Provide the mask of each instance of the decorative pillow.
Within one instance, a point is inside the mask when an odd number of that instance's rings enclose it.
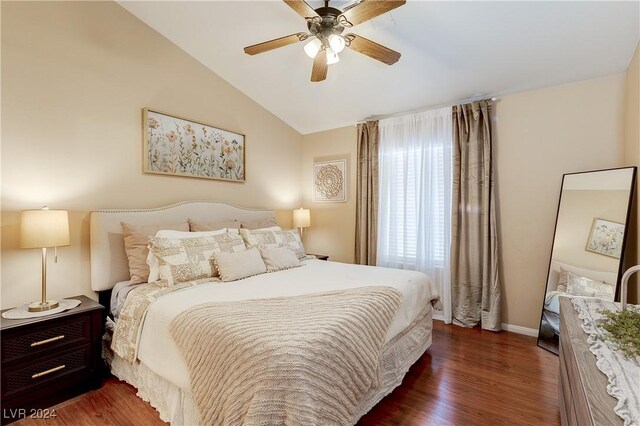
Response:
[[[613,301],[615,296],[615,286],[602,282],[595,281],[585,277],[579,277],[567,271],[567,293],[571,295],[578,296],[595,297]]]
[[[301,259],[305,256],[305,250],[297,230],[290,230],[286,231],[278,230],[265,230],[261,229],[257,230],[240,229],[240,232],[244,240],[248,247],[267,248],[287,247],[293,250],[298,258]]]
[[[224,252],[214,253],[213,258],[220,275],[221,280],[225,282],[233,281],[259,274],[265,273],[268,269],[263,261],[259,251],[255,248],[251,248],[242,252],[230,253]]]
[[[155,237],[178,239],[202,237],[224,234],[227,230],[224,228],[215,231],[199,232],[190,232],[166,230],[161,230],[156,233]],[[149,251],[146,262],[149,267],[149,273],[148,282],[154,282],[160,279],[158,258],[154,255],[152,251]]]
[[[198,220],[188,219],[190,231],[193,232],[215,231],[223,228],[236,229],[240,228],[240,222],[235,220],[214,222],[196,221]]]
[[[265,264],[268,272],[273,272],[301,266],[301,264],[297,256],[293,250],[287,247],[279,247],[277,248],[261,248],[260,253]]]
[[[181,282],[216,276],[218,273],[213,261],[213,254],[221,252],[238,252],[247,250],[244,243],[238,234],[224,233],[225,234],[203,237],[176,239],[153,237],[149,240],[149,248],[158,259],[160,278],[166,280],[169,286]]]
[[[159,225],[137,225],[121,222],[123,232],[125,249],[129,261],[130,277],[131,284],[137,284],[147,282],[149,275],[149,268],[146,262],[148,251],[148,243],[149,235],[154,235],[160,230],[190,231],[188,222]]]
[[[241,222],[241,228],[244,228],[252,230],[277,226],[277,223],[275,217],[268,217],[268,218],[252,220],[245,220]]]

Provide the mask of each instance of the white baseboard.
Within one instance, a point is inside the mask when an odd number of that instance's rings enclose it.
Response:
[[[534,337],[538,337],[538,330],[510,324],[503,323],[501,324],[502,330],[515,333]],[[438,311],[434,310],[432,316],[433,320],[444,321],[444,317],[443,313]]]
[[[529,336],[536,337],[538,336],[538,330],[515,325],[513,325],[504,323],[500,326],[502,326],[502,330],[515,333]]]

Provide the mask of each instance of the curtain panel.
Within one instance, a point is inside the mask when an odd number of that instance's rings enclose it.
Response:
[[[501,291],[498,274],[498,248],[493,179],[492,146],[490,107],[489,101],[479,101],[453,107],[453,188],[452,211],[451,280],[453,319],[455,324],[471,328],[479,323],[483,329],[497,331],[501,330]]]
[[[377,265],[381,266],[421,271],[428,275],[436,285],[442,298],[444,310],[441,314],[446,322],[451,322],[450,286],[451,190],[452,180],[452,120],[451,107],[382,120],[379,123],[379,162],[380,186]]]
[[[370,265],[376,265],[378,230],[378,188],[379,184],[378,167],[378,147],[379,143],[378,128],[378,121],[369,121],[357,125],[357,155],[356,210],[355,260],[355,264]]]

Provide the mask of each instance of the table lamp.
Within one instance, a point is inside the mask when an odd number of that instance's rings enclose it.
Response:
[[[301,208],[299,209],[293,210],[293,226],[300,229],[301,235],[304,228],[310,227],[310,210]]]
[[[41,248],[42,252],[42,298],[40,302],[31,303],[28,307],[29,312],[42,312],[59,307],[59,302],[55,300],[47,300],[46,295],[46,277],[47,255],[47,248],[53,247],[66,246],[70,245],[68,212],[63,210],[51,210],[44,206],[41,210],[26,210],[21,212],[20,241],[20,248]]]

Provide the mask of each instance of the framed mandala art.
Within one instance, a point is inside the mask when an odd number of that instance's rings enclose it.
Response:
[[[245,182],[245,136],[240,134],[183,118],[151,110],[144,108],[143,113],[143,131],[144,137],[143,172],[148,173],[201,178],[240,182]]]
[[[316,162],[313,166],[313,202],[347,202],[347,160],[343,159],[334,161]]]

